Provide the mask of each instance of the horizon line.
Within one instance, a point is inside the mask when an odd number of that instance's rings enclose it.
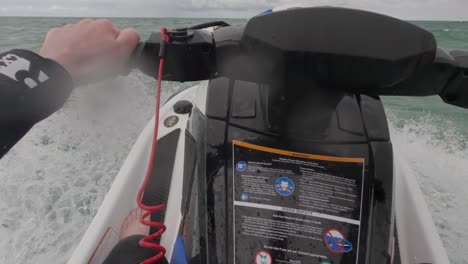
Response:
[[[167,17],[163,16],[98,16],[94,15],[88,16],[58,16],[50,15],[52,16],[34,15],[0,15],[0,17],[24,17],[45,18],[202,18],[211,19],[215,18],[226,19],[247,19],[251,18],[251,16],[247,17],[232,17],[228,16],[226,17],[204,16],[171,16]]]
[[[185,18],[190,19],[188,18],[205,19],[248,19],[251,17],[220,17],[198,16],[173,16],[169,17],[157,16],[52,16],[43,16],[39,15],[35,16],[25,15],[0,15],[0,17],[7,17],[5,18],[11,17],[11,18],[15,17],[28,18],[28,17],[33,18],[132,18],[139,19],[137,18],[146,19],[151,18],[155,19],[180,18]],[[439,19],[432,19],[434,20],[426,19],[400,19],[405,21],[424,22],[468,22],[468,20],[461,20]]]

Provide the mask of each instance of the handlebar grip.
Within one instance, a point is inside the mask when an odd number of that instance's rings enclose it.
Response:
[[[191,81],[196,81],[210,79],[216,75],[215,47],[212,34],[202,30],[188,30],[186,38],[174,38],[165,48],[165,68],[163,76],[163,80],[182,82]],[[130,68],[136,68],[140,70],[144,73],[155,78],[159,68],[159,63],[161,43],[161,36],[157,33],[153,33],[148,40],[139,44],[133,53],[129,63]]]

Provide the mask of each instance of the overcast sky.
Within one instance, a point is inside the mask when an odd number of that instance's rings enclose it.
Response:
[[[292,3],[302,3],[306,5],[329,5],[356,8],[379,12],[405,19],[422,20],[468,20],[468,0],[304,0],[300,1],[282,0],[0,0],[0,16],[72,16],[87,17],[91,16],[106,17],[122,16],[127,17],[240,17],[244,18],[249,17],[269,8],[280,5]]]

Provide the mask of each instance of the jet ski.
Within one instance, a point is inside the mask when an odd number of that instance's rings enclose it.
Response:
[[[380,95],[421,96],[438,95],[448,104],[468,108],[468,52],[439,49],[433,34],[410,23],[380,14],[359,10],[329,7],[311,7],[290,9],[261,14],[240,25],[217,22],[169,31],[164,34],[155,33],[135,51],[132,66],[153,77],[158,72],[161,52],[165,58],[165,69],[159,76],[164,80],[180,82],[200,81],[199,84],[175,94],[161,106],[159,119],[150,121],[137,140],[92,222],[68,263],[102,263],[119,239],[118,232],[128,212],[137,206],[138,191],[144,180],[148,163],[155,164],[141,199],[147,205],[165,204],[165,210],[153,213],[150,221],[165,223],[166,231],[153,242],[165,248],[165,258],[171,263],[278,263],[311,264],[450,263],[416,179],[411,171],[393,150],[386,116]],[[150,160],[155,121],[159,127],[156,155]]]

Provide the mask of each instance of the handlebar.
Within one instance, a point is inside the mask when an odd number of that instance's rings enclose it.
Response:
[[[216,73],[215,52],[215,47],[213,44],[213,37],[211,33],[202,30],[194,29],[180,29],[167,32],[171,37],[171,41],[169,45],[165,45],[165,49],[164,53],[166,58],[163,80],[182,82],[202,80],[214,78]],[[159,58],[162,40],[159,33],[152,33],[147,41],[140,43],[134,53],[133,57],[132,66],[137,68],[147,75],[154,76],[158,70],[159,64]]]
[[[299,76],[331,89],[339,89],[349,92],[374,96],[387,95],[416,96],[438,95],[447,103],[462,107],[468,108],[468,52],[460,51],[447,52],[437,47],[435,39],[431,33],[412,24],[390,17],[365,11],[341,8],[317,7],[281,11],[257,16],[249,20],[246,24],[231,26],[226,23],[218,21],[188,28],[169,31],[171,42],[165,48],[166,65],[163,80],[182,82],[211,79],[223,76],[231,79],[267,83],[282,81]],[[147,41],[140,43],[133,56],[132,66],[151,76],[155,76],[158,69],[159,54],[161,46],[161,36],[154,32]],[[218,30],[210,31],[204,28],[218,25]]]

